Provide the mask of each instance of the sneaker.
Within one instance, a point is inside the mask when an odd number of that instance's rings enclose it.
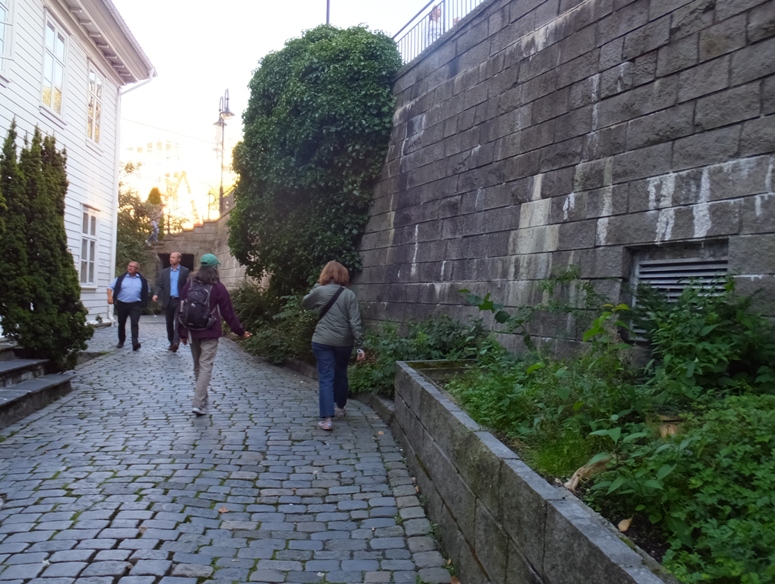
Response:
[[[140,349],[141,348],[141,344],[139,343],[133,345],[133,351],[136,351]]]
[[[118,348],[123,348],[124,344],[124,342],[120,342],[115,346]]]
[[[346,413],[345,408],[341,408],[335,407],[335,417],[342,418],[346,417]]]
[[[194,407],[193,406],[192,411],[192,412],[198,416],[202,416],[206,415],[206,411],[204,408]]]
[[[317,425],[319,429],[326,431],[331,431],[332,429],[332,423],[330,418],[327,418],[329,419],[319,421]]]

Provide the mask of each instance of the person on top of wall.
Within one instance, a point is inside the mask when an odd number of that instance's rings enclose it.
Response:
[[[338,262],[331,261],[326,264],[321,273],[318,282],[302,301],[303,307],[307,309],[317,309],[319,319],[312,338],[312,349],[316,358],[319,377],[319,414],[321,419],[318,426],[321,430],[332,431],[332,416],[344,417],[348,393],[347,365],[354,346],[358,347],[357,352],[357,360],[362,361],[366,355],[362,349],[363,333],[358,304],[354,293],[346,287],[350,284],[348,270]]]
[[[214,254],[204,254],[200,261],[200,269],[190,277],[181,292],[181,304],[179,316],[179,332],[180,340],[185,346],[191,339],[191,350],[194,363],[195,389],[191,411],[198,416],[207,414],[208,390],[218,346],[219,339],[222,335],[221,319],[225,319],[233,332],[244,340],[253,335],[246,331],[233,311],[230,295],[225,287],[220,281],[217,267],[220,263]]]
[[[190,270],[180,264],[182,257],[180,252],[175,251],[171,253],[169,258],[170,266],[162,270],[157,279],[153,298],[153,302],[161,298],[161,304],[165,314],[169,345],[168,350],[174,352],[178,350],[180,341],[177,323],[180,305],[180,296],[189,276]]]
[[[434,6],[429,14],[428,21],[428,40],[430,44],[439,38],[443,33],[441,17],[442,15],[441,5],[438,4]]]
[[[139,340],[139,319],[144,308],[148,306],[150,291],[147,280],[139,272],[139,263],[135,261],[130,261],[126,272],[112,281],[107,290],[108,304],[115,304],[116,311],[118,316],[118,348],[123,348],[126,338],[126,323],[127,317],[131,318],[131,333],[133,350],[137,352],[141,347]]]

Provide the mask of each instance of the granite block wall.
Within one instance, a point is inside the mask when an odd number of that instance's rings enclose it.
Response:
[[[360,243],[365,267],[354,283],[367,321],[400,321],[444,313],[459,317],[470,312],[458,292],[461,287],[487,293],[510,307],[542,299],[537,282],[572,265],[616,299],[624,299],[636,258],[653,252],[668,257],[693,257],[707,248],[727,259],[742,291],[765,288],[763,299],[775,297],[775,0],[494,0],[487,2],[401,71],[394,88],[397,99],[393,133],[366,234]]]

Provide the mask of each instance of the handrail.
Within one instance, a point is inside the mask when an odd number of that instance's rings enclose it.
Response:
[[[442,36],[457,25],[459,21],[486,0],[431,0],[408,21],[393,37],[401,54],[403,63],[410,62]],[[399,37],[403,31],[407,31],[403,35]]]
[[[422,8],[398,31],[392,36],[394,41],[398,35],[406,29],[415,19],[426,11],[433,3],[438,0],[431,0]]]

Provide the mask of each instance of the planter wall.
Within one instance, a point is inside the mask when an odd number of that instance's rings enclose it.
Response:
[[[396,378],[394,433],[404,443],[410,467],[427,502],[429,516],[439,527],[439,536],[446,551],[457,567],[463,584],[579,584],[654,584],[675,581],[651,558],[641,552],[601,517],[564,489],[553,487],[523,463],[517,455],[477,424],[421,373],[423,364],[398,362]]]

